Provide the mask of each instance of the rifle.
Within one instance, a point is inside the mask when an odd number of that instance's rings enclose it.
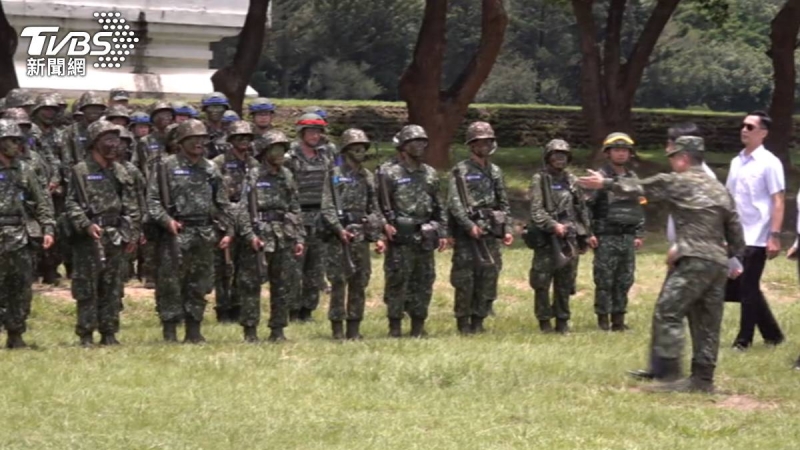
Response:
[[[394,226],[396,222],[396,215],[392,207],[387,181],[381,170],[377,170],[376,175],[378,179],[378,189],[380,194],[378,200],[383,213],[388,223]]]
[[[257,192],[249,182],[246,186],[247,192],[248,211],[252,223],[254,234],[260,227],[260,223],[258,215]],[[264,254],[262,250],[256,250],[256,263],[259,280],[264,280],[266,275],[265,267],[266,263],[264,259]]]
[[[575,255],[575,250],[568,239],[560,239],[555,233],[551,233],[550,236],[555,258],[555,268],[558,269],[565,267]],[[555,205],[553,205],[551,182],[551,178],[549,174],[543,173],[541,178],[543,199],[544,208],[551,216],[554,220],[559,221],[555,212]],[[569,255],[564,254],[563,249],[564,244],[569,248]]]
[[[334,169],[330,168],[328,175],[328,181],[333,204],[336,211],[337,217],[341,225],[345,227],[346,217],[342,208],[340,198],[334,182]],[[336,237],[341,242],[342,252],[342,261],[344,264],[344,274],[346,278],[350,277],[356,272],[356,268],[353,262],[352,257],[350,243],[342,240],[338,236]]]
[[[480,267],[494,267],[496,264],[488,247],[486,241],[482,238],[475,239],[470,236],[469,243],[476,261]],[[469,199],[464,174],[457,167],[453,169],[453,175],[455,179],[458,197],[467,214],[470,218],[474,217],[474,210],[471,205]],[[485,230],[481,229],[482,234],[486,234]]]
[[[171,201],[169,187],[165,168],[162,157],[158,157],[156,164],[157,180],[159,188],[160,200],[164,208],[171,217],[174,212],[174,205],[171,205]],[[171,256],[174,264],[179,268],[182,264],[181,252],[177,236],[167,232]]]
[[[149,179],[147,154],[143,151],[142,147],[138,141],[135,146],[135,152],[136,150],[137,157],[139,164],[139,168],[147,181]]]
[[[91,220],[95,215],[89,202],[85,187],[84,181],[82,177],[78,172],[77,165],[73,165],[72,169],[72,174],[76,182],[76,191],[78,198],[79,205],[89,220]],[[93,255],[96,263],[100,270],[104,270],[105,268],[106,259],[103,245],[100,239],[91,238],[92,243]]]

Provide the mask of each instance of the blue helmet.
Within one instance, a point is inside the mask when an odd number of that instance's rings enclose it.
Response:
[[[323,119],[327,119],[327,114],[325,110],[318,106],[310,106],[303,109],[303,113],[306,114],[310,113],[315,114],[319,116]]]
[[[254,114],[260,112],[274,112],[276,108],[274,104],[267,98],[259,97],[254,100],[249,106],[248,109],[251,114]]]
[[[150,125],[151,121],[150,116],[146,113],[138,111],[130,115],[130,125],[141,124],[145,124]]]
[[[213,105],[220,105],[230,108],[230,106],[227,97],[223,93],[217,92],[212,92],[214,93],[204,95],[201,101],[202,108]]]
[[[230,123],[234,122],[239,121],[241,120],[237,113],[235,111],[231,110],[226,110],[228,111],[225,111],[221,119],[222,122],[226,123]]]

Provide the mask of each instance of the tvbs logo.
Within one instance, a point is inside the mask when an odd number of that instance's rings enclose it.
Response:
[[[97,61],[92,65],[96,68],[120,68],[132,52],[139,40],[119,12],[112,11],[108,12],[95,12],[94,15],[103,30],[92,33],[85,31],[71,31],[62,38],[57,35],[61,29],[57,26],[30,26],[23,29],[20,36],[30,38],[28,50],[28,68],[29,76],[55,75],[68,76],[85,75],[86,56],[97,57]],[[43,69],[44,74],[39,74],[39,68]],[[59,70],[59,66],[64,66],[65,70]]]

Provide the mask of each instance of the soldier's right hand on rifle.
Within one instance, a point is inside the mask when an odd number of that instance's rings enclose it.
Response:
[[[169,232],[174,235],[178,235],[179,232],[182,228],[182,224],[174,220],[170,220],[169,224],[168,229]]]
[[[387,223],[384,227],[384,232],[390,242],[391,241],[393,240],[393,236],[397,233],[395,227]]]
[[[378,254],[382,254],[385,252],[386,246],[385,241],[379,239],[376,243],[375,252]]]
[[[481,228],[476,225],[470,229],[470,236],[475,239],[479,239],[481,238],[483,234]]]
[[[294,245],[294,256],[298,257],[303,255],[304,249],[304,248],[303,244],[299,244],[299,243]]]
[[[251,245],[254,251],[259,252],[264,246],[264,242],[259,239],[258,237],[254,237],[251,242]]]
[[[554,228],[554,233],[559,237],[564,237],[567,233],[569,228],[565,225],[560,223],[557,223]]]
[[[91,224],[87,229],[87,233],[93,239],[98,240],[101,238],[102,232],[102,228],[96,224]]]
[[[351,242],[354,237],[354,234],[349,232],[345,229],[343,229],[339,234],[339,238],[342,242],[346,244]]]

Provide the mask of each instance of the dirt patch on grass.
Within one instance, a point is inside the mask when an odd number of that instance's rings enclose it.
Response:
[[[777,409],[778,407],[777,403],[762,401],[746,395],[731,395],[715,403],[717,408],[729,409],[741,411],[747,411],[770,410]]]
[[[33,289],[34,295],[39,295],[44,296],[51,300],[67,302],[73,302],[70,285],[68,281],[67,282],[61,281],[60,285],[56,287],[37,283],[33,285]],[[141,283],[137,282],[130,282],[125,287],[125,297],[135,301],[144,300],[148,300],[153,301],[155,293],[154,289],[145,289]]]
[[[777,283],[766,283],[762,282],[762,291],[769,302],[780,304],[790,304],[798,301],[797,295],[786,295],[787,290],[785,285]]]

